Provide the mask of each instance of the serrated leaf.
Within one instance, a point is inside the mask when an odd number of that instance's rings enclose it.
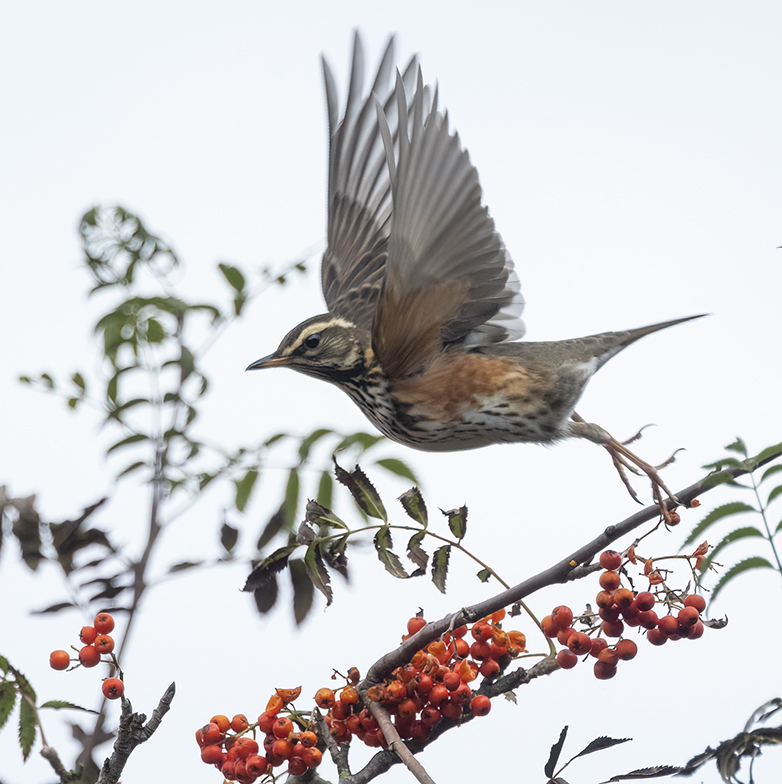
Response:
[[[600,736],[592,741],[583,749],[577,754],[571,758],[571,761],[583,756],[621,744],[631,741],[631,738],[627,738],[617,739],[604,736]]]
[[[290,470],[285,490],[285,497],[283,506],[285,514],[285,522],[287,527],[292,529],[296,519],[299,500],[299,490],[300,486],[298,470],[294,468]]]
[[[117,442],[108,448],[106,452],[107,455],[119,448],[150,439],[148,436],[140,433],[136,433]]]
[[[326,508],[314,501],[309,500],[306,507],[305,519],[309,522],[317,525],[348,530],[348,526],[336,515],[331,510]]]
[[[415,474],[409,466],[401,460],[394,458],[376,459],[375,464],[383,468],[393,474],[417,484],[419,481]]]
[[[359,466],[351,472],[345,471],[334,459],[336,479],[342,484],[347,487],[357,504],[367,515],[387,522],[387,514],[383,504],[376,490]]]
[[[454,536],[459,540],[463,539],[466,534],[467,520],[467,515],[468,511],[466,506],[462,506],[461,508],[449,510],[441,510],[448,520],[448,526]]]
[[[423,530],[413,534],[408,542],[407,549],[407,555],[416,565],[422,569],[426,569],[429,559],[428,555],[420,545],[427,533]]]
[[[373,541],[377,555],[379,559],[389,573],[398,578],[404,579],[409,577],[399,558],[391,549],[393,545],[391,536],[388,526],[383,526],[376,534]]]
[[[451,545],[443,545],[435,551],[432,560],[432,579],[435,585],[441,593],[446,593],[446,583],[451,549]]]
[[[766,459],[772,456],[780,456],[780,453],[782,453],[782,442],[773,445],[765,448],[755,457],[756,460],[761,461]]]
[[[241,271],[235,266],[219,262],[218,267],[228,283],[233,288],[238,292],[244,291],[246,284],[245,278]]]
[[[764,471],[761,477],[758,481],[758,484],[760,484],[764,481],[771,476],[775,475],[777,473],[782,472],[782,463],[772,466]]]
[[[314,588],[313,583],[308,574],[304,561],[300,559],[294,559],[289,562],[289,569],[293,590],[293,599],[294,619],[297,625],[300,625],[309,613],[312,607],[314,596]]]
[[[696,541],[701,539],[703,532],[719,520],[734,514],[746,512],[756,512],[757,510],[752,506],[742,502],[730,502],[717,507],[709,512],[693,529],[684,542],[681,549],[685,549],[689,545]]]
[[[0,729],[5,725],[13,711],[15,705],[16,695],[16,691],[13,683],[8,682],[4,682],[0,684]]]
[[[771,504],[773,500],[782,495],[782,485],[778,485],[770,491],[767,500],[767,505]]]
[[[362,453],[386,438],[384,436],[371,434],[364,432],[357,432],[344,437],[335,449],[335,453],[342,451],[352,446],[358,445]]]
[[[317,543],[313,543],[306,550],[304,561],[307,573],[313,585],[323,594],[326,599],[328,607],[332,603],[333,595],[329,573],[325,566]]]
[[[743,560],[730,568],[722,575],[714,587],[712,591],[710,602],[713,602],[729,581],[741,574],[752,569],[770,568],[774,568],[772,564],[766,559],[759,556],[754,556]]]
[[[272,574],[269,579],[253,591],[253,598],[255,602],[257,610],[262,614],[268,613],[274,606],[277,600],[279,591],[278,580],[276,574]]]
[[[244,512],[250,496],[258,478],[259,472],[255,469],[249,469],[245,475],[239,480],[235,480],[236,490],[235,503],[236,509],[240,512]]]
[[[221,526],[220,537],[221,544],[227,553],[231,553],[237,542],[239,533],[238,529],[226,523]]]
[[[746,458],[748,455],[747,449],[744,441],[738,436],[735,441],[730,444],[725,446],[725,450],[736,452],[742,455]]]
[[[273,578],[276,573],[286,568],[289,556],[299,547],[294,544],[279,548],[265,558],[256,566],[248,577],[242,591],[254,591],[262,587],[265,583]]]
[[[321,474],[318,486],[316,499],[319,504],[324,507],[329,508],[333,505],[333,479],[329,471],[323,471]]]
[[[428,512],[422,495],[418,487],[413,487],[398,498],[401,503],[406,514],[415,521],[426,528],[428,524]]]
[[[544,768],[544,773],[546,777],[550,779],[553,775],[563,747],[568,731],[568,725],[565,725],[561,731],[559,738],[551,748],[548,760]]]
[[[71,709],[80,711],[91,714],[98,715],[99,712],[64,700],[50,700],[40,705],[39,709],[47,708],[56,709]]]
[[[665,766],[656,766],[635,770],[627,773],[614,776],[606,781],[610,782],[630,780],[639,780],[676,775],[686,769],[676,766],[663,765]]]
[[[37,731],[36,716],[36,712],[33,706],[25,699],[20,699],[20,705],[18,731],[18,737],[20,746],[24,760],[28,758],[35,742]]]
[[[307,522],[302,522],[299,527],[296,536],[296,542],[299,544],[307,545],[313,542],[317,537],[316,533]]]
[[[299,447],[298,453],[300,461],[303,462],[307,460],[312,447],[318,441],[325,436],[331,434],[333,431],[329,429],[321,428],[316,430],[302,440]]]
[[[256,544],[257,551],[262,550],[282,529],[285,523],[284,503],[272,516],[266,524]]]

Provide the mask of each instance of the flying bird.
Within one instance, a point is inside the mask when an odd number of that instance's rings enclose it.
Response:
[[[665,509],[662,493],[673,499],[655,467],[640,459],[598,425],[584,421],[574,410],[591,376],[612,357],[642,336],[700,316],[691,316],[635,329],[551,342],[515,342],[525,333],[521,315],[524,303],[513,262],[482,199],[478,175],[456,133],[450,130],[447,114],[438,109],[437,91],[425,84],[415,56],[394,78],[393,37],[388,43],[370,88],[365,90],[363,46],[356,33],[347,101],[341,119],[334,76],[323,58],[329,138],[327,248],[322,258],[321,281],[328,312],[308,318],[289,332],[273,353],[254,362],[247,369],[286,367],[334,384],[348,394],[375,426],[390,439],[424,451],[454,451],[507,442],[551,443],[568,438],[584,438],[606,447],[629,492],[637,500],[624,469],[650,477],[655,501]]]

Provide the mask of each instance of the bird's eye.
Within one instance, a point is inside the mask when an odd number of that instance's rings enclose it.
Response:
[[[316,349],[321,341],[321,333],[315,333],[306,337],[304,341],[304,346],[309,349]]]

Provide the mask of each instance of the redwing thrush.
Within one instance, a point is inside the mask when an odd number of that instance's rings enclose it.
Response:
[[[392,87],[393,39],[388,44],[369,93],[364,92],[364,59],[361,41],[356,34],[346,109],[340,121],[334,79],[327,62],[323,61],[329,128],[328,207],[328,245],[322,260],[322,286],[329,313],[308,318],[286,335],[275,352],[247,368],[287,367],[335,384],[347,393],[379,430],[394,441],[426,451],[463,450],[501,442],[550,442],[575,436],[605,445],[634,497],[622,467],[649,475],[657,502],[661,502],[661,489],[671,496],[654,467],[636,457],[598,425],[587,423],[573,411],[592,374],[619,351],[645,335],[689,319],[683,318],[637,329],[553,342],[510,342],[525,333],[520,316],[524,303],[511,259],[482,200],[477,172],[455,134],[449,131],[447,115],[437,110],[437,94],[425,85],[414,57]]]

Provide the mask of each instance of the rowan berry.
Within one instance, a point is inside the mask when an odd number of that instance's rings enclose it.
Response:
[[[114,650],[115,644],[114,639],[107,634],[98,634],[93,644],[95,648],[102,654],[109,654]]]
[[[694,625],[699,619],[700,614],[696,607],[691,606],[687,606],[678,612],[677,619],[680,626],[689,627]]]
[[[624,624],[620,619],[615,621],[604,621],[601,626],[601,628],[604,634],[609,637],[620,637],[624,630]]]
[[[491,645],[488,643],[475,641],[470,647],[470,654],[472,658],[478,661],[483,661],[483,660],[491,657]]]
[[[574,617],[571,609],[565,605],[561,605],[554,608],[551,614],[552,624],[557,631],[561,631],[570,627]]]
[[[357,690],[352,686],[347,686],[341,690],[340,697],[341,701],[349,705],[355,704],[359,701],[359,696]]]
[[[83,644],[88,645],[93,644],[98,634],[98,633],[94,626],[84,626],[81,630],[79,636],[80,640]]]
[[[257,778],[264,775],[268,771],[269,765],[267,760],[265,757],[257,755],[250,755],[245,762],[245,767],[246,773],[254,778]]]
[[[462,706],[453,702],[449,699],[440,706],[440,711],[443,717],[456,721],[460,719],[462,715]]]
[[[698,620],[696,623],[686,629],[687,634],[686,635],[687,639],[698,639],[703,635],[704,631],[704,625],[702,621]]]
[[[618,658],[621,660],[631,660],[637,655],[637,645],[633,640],[627,639],[622,639],[615,645]]]
[[[596,596],[595,602],[599,609],[612,607],[614,603],[613,592],[604,590],[599,592]]]
[[[249,727],[249,723],[246,716],[243,714],[237,714],[232,718],[230,725],[232,730],[237,733],[243,732],[245,730]]]
[[[466,624],[461,626],[454,629],[452,633],[453,637],[457,639],[462,638],[467,634],[468,630],[468,626]]]
[[[470,701],[472,695],[472,691],[470,687],[467,683],[462,682],[458,688],[451,693],[450,697],[450,701],[458,705],[463,705]]]
[[[421,721],[428,727],[433,727],[441,720],[441,712],[435,707],[431,705],[426,705],[421,712]]]
[[[331,689],[323,687],[317,691],[314,699],[318,707],[328,710],[333,707],[336,701],[334,691]]]
[[[217,714],[210,719],[210,723],[213,723],[217,726],[221,733],[227,732],[230,727],[230,721],[226,715]]]
[[[659,618],[657,614],[654,610],[648,610],[640,612],[639,618],[640,626],[648,630],[655,629],[659,621]]]
[[[409,635],[413,635],[422,629],[426,624],[425,619],[421,616],[414,616],[408,620],[407,625],[407,631]]]
[[[606,680],[614,677],[617,671],[617,667],[598,660],[595,663],[593,671],[596,678],[602,680]]]
[[[351,705],[340,699],[335,704],[331,710],[331,716],[335,719],[344,721],[351,713]]]
[[[286,739],[293,732],[293,723],[289,717],[277,717],[272,725],[272,734],[279,739]]]
[[[414,688],[417,693],[423,696],[429,695],[434,685],[432,678],[428,675],[420,673],[414,678]]]
[[[410,721],[414,720],[417,712],[417,706],[414,700],[410,698],[407,698],[398,705],[397,714],[403,719]]]
[[[309,747],[302,753],[301,758],[309,768],[314,768],[321,764],[322,758],[322,753],[317,747]]]
[[[469,655],[470,646],[467,640],[459,638],[454,641],[454,646],[456,655],[463,658]]]
[[[599,653],[597,658],[599,662],[616,667],[619,658],[615,649],[610,647],[605,647]]]
[[[634,595],[632,591],[626,588],[618,588],[614,594],[614,603],[622,610],[629,607],[633,603]]]
[[[600,586],[606,591],[615,591],[620,587],[621,583],[620,575],[614,571],[605,571],[600,574],[599,582]]]
[[[652,610],[654,608],[656,601],[654,595],[650,592],[644,591],[637,594],[634,601],[639,610],[644,611]]]
[[[470,711],[476,716],[485,716],[491,711],[491,702],[488,696],[480,694],[475,696],[474,696],[470,702]]]
[[[658,629],[667,636],[670,637],[677,633],[679,624],[677,618],[671,615],[666,615],[659,619],[658,624]]]
[[[625,608],[621,611],[621,615],[626,625],[632,627],[636,627],[640,625],[640,620],[641,612],[633,603],[630,606]]]
[[[212,764],[221,763],[223,756],[223,751],[221,747],[217,745],[206,745],[201,750],[201,757],[202,761],[208,764]]]
[[[92,644],[84,647],[79,651],[78,657],[81,665],[88,668],[96,666],[100,661],[100,653]]]
[[[597,637],[592,639],[592,645],[590,650],[589,655],[597,659],[601,651],[608,647],[608,643],[606,639],[601,637]]]
[[[386,686],[387,695],[387,699],[394,703],[400,703],[407,698],[407,688],[403,683],[397,680],[394,680]]]
[[[410,730],[410,737],[415,740],[423,742],[429,739],[431,731],[430,727],[420,720],[417,720],[412,723]]]
[[[605,607],[601,608],[598,614],[601,619],[607,621],[613,622],[619,620],[620,616],[620,610],[617,605],[613,604],[609,607]]]
[[[292,756],[293,744],[286,738],[277,737],[273,742],[271,748],[273,755],[283,760],[288,760]]]
[[[293,776],[301,776],[307,769],[307,765],[301,757],[291,757],[288,767],[288,773]]]
[[[556,661],[562,669],[570,669],[576,666],[578,662],[578,656],[569,649],[562,649],[557,654]]]
[[[220,771],[226,780],[231,781],[236,780],[235,771],[235,767],[236,763],[234,760],[230,760],[224,759],[220,766]]]
[[[447,672],[443,678],[443,684],[449,692],[452,692],[458,688],[462,681],[458,673],[451,671]]]
[[[706,601],[704,597],[698,594],[690,594],[684,599],[684,607],[693,607],[701,613],[705,611],[706,607]]]
[[[568,648],[577,655],[583,655],[590,652],[592,644],[592,639],[585,632],[574,632],[570,637],[568,641]]]
[[[112,677],[104,680],[102,686],[102,692],[106,698],[111,700],[118,699],[123,696],[125,687],[123,681],[117,678]]]
[[[259,745],[256,740],[247,736],[243,736],[236,739],[231,748],[237,758],[241,759],[245,759],[250,756],[258,753],[259,749]]]
[[[429,694],[429,700],[430,704],[436,707],[440,705],[443,701],[447,699],[449,695],[449,691],[445,685],[441,684],[435,684]]]
[[[562,645],[567,645],[567,641],[569,637],[574,631],[573,627],[569,627],[557,633],[557,641]]]
[[[602,568],[608,570],[615,570],[619,568],[622,562],[622,557],[620,553],[614,550],[609,549],[600,554],[599,563]]]
[[[258,720],[257,721],[259,730],[264,733],[268,733],[272,732],[272,729],[277,717],[265,712],[258,716]]]
[[[339,743],[344,743],[349,742],[351,738],[351,734],[345,722],[341,720],[332,720],[330,727],[330,731],[333,738]]]
[[[215,722],[211,722],[201,728],[201,738],[203,742],[203,745],[209,745],[218,743],[223,737],[223,733]]]
[[[70,665],[70,656],[68,652],[63,650],[56,650],[50,653],[49,661],[51,669],[60,670],[66,670]]]
[[[107,613],[99,613],[94,620],[93,626],[98,634],[108,634],[115,628],[115,622],[112,616]]]
[[[485,642],[491,640],[492,636],[492,627],[490,624],[483,622],[477,622],[472,627],[471,634],[474,639],[479,642]]]
[[[647,635],[647,639],[652,645],[660,646],[666,643],[668,639],[668,636],[662,632],[659,628],[655,627],[648,630]]]
[[[500,665],[496,658],[488,658],[482,662],[478,670],[481,676],[485,678],[489,678],[495,676],[500,670]]]

